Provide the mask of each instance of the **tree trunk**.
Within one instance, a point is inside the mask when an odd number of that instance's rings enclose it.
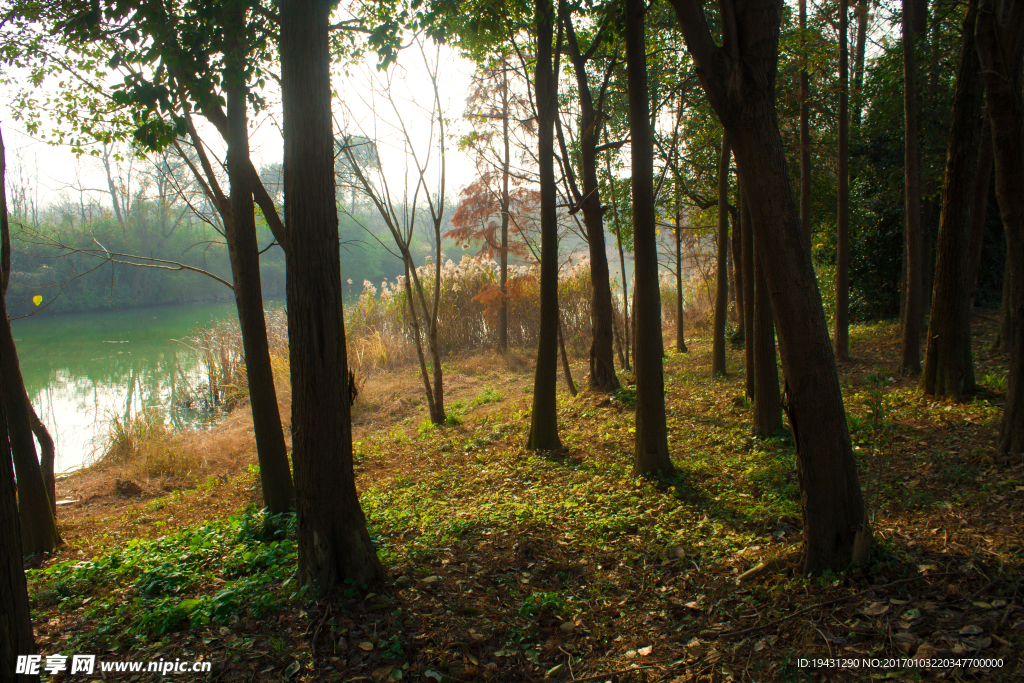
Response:
[[[744,190],[741,200],[741,224],[744,294],[744,299],[752,303],[744,311],[745,318],[744,325],[751,332],[745,336],[745,394],[748,399],[753,400],[755,396],[755,388],[756,374],[754,352],[754,346],[756,338],[755,308],[754,308],[756,297],[755,288],[754,247],[754,233],[750,211],[750,206]],[[739,184],[744,185],[742,178]]]
[[[783,426],[780,390],[775,349],[775,336],[774,321],[765,273],[758,255],[758,244],[756,236],[753,247],[755,290],[753,297],[753,320],[752,336],[754,375],[753,402],[753,433],[760,437],[769,437]]]
[[[995,186],[1007,243],[1007,288],[1010,323],[1005,346],[1009,351],[1009,369],[1004,412],[996,449],[1001,454],[1024,454],[1024,197],[1019,190],[1024,184],[1024,141],[1022,135],[1024,116],[1020,85],[1021,67],[1021,54],[1024,49],[1024,3],[1019,0],[1007,6],[1005,26],[1000,26],[992,0],[981,0],[977,22],[976,37],[991,121],[995,169]]]
[[[614,179],[611,173],[610,160],[610,153],[606,158],[606,168],[609,180],[609,185],[611,189],[612,208],[617,248],[619,254],[623,293],[623,328],[621,344],[624,350],[623,357],[623,370],[631,371],[630,360],[630,335],[631,331],[629,313],[628,279],[626,273],[625,260],[621,237],[621,229],[618,212]]]
[[[49,432],[39,418],[30,401],[28,407],[30,427],[40,447],[40,464],[41,474],[50,504],[52,513],[56,519],[55,478],[55,444]]]
[[[976,391],[971,346],[970,308],[971,304],[971,214],[975,198],[982,119],[983,86],[974,35],[977,7],[972,1],[964,20],[960,61],[953,104],[951,129],[949,135],[938,242],[938,254],[926,345],[925,360],[920,385],[925,394],[959,398]]]
[[[323,0],[282,0],[280,12],[281,70],[283,112],[285,217],[291,243],[287,255],[287,305],[292,387],[292,433],[299,550],[298,579],[322,595],[349,579],[356,584],[370,583],[385,577],[368,532],[356,491],[353,470],[348,375],[342,301],[338,223],[335,201],[328,22],[331,4]]]
[[[920,372],[920,338],[925,294],[923,290],[925,279],[924,244],[921,203],[921,179],[919,149],[919,116],[920,106],[916,75],[916,41],[923,32],[924,12],[920,0],[903,0],[902,36],[904,55],[905,169],[904,291],[903,295],[901,341],[901,373],[916,375]]]
[[[684,293],[682,273],[683,266],[681,245],[682,225],[682,209],[677,197],[675,217],[676,279],[676,346],[677,352],[684,353],[688,351],[685,340],[685,328]]]
[[[726,364],[725,331],[728,300],[728,257],[729,237],[728,208],[729,170],[731,151],[728,132],[723,132],[718,177],[718,217],[717,240],[717,270],[715,307],[713,337],[713,353],[712,376],[725,376],[727,372]]]
[[[731,251],[733,272],[734,294],[738,324],[737,330],[730,340],[734,345],[745,341],[746,324],[745,319],[745,285],[743,268],[742,233],[743,213],[742,180],[737,180],[737,200],[739,207],[739,220],[735,222],[736,227],[734,228],[731,240],[732,247]]]
[[[690,52],[702,74],[702,84],[716,112],[728,131],[741,171],[756,180],[746,190],[756,240],[776,322],[787,395],[789,421],[793,431],[801,492],[805,545],[801,572],[839,571],[866,557],[870,547],[870,535],[852,450],[837,370],[820,294],[801,226],[799,210],[790,184],[784,143],[780,134],[775,103],[775,83],[782,4],[776,0],[754,0],[730,6],[724,25],[725,48],[716,46],[698,0],[672,0]]]
[[[247,116],[248,106],[246,85],[244,81],[244,65],[234,64],[226,73],[228,150],[226,159],[230,189],[230,216],[224,216],[225,235],[232,269],[235,299],[243,346],[264,506],[272,513],[281,513],[293,508],[294,492],[276,393],[267,337],[260,273],[260,261],[252,190],[248,171],[249,151]],[[229,24],[239,40],[244,40],[245,18],[241,5],[236,5],[230,11]]]
[[[563,373],[567,391],[574,397],[578,394],[576,387],[572,378],[571,370],[568,358],[565,344],[562,324],[560,318],[558,328],[558,340],[559,350]]]
[[[541,209],[540,324],[530,433],[527,444],[528,450],[560,450],[556,405],[558,305],[557,220],[557,192],[554,173],[554,119],[557,114],[557,81],[553,70],[552,44],[554,20],[554,11],[550,0],[536,0],[535,15],[537,34],[537,60],[535,76],[535,95],[538,129],[538,157]]]
[[[592,343],[590,351],[589,388],[612,393],[620,387],[614,366],[613,331],[613,307],[602,210],[597,170],[598,158],[597,148],[600,138],[602,112],[597,111],[590,87],[587,68],[588,58],[580,52],[568,10],[564,10],[563,21],[567,35],[567,45],[577,83],[577,103],[580,111],[579,126],[580,177],[581,183],[579,205],[583,214],[590,259]],[[565,159],[567,166],[571,160]]]
[[[859,0],[855,10],[855,14],[857,21],[857,39],[854,58],[853,112],[852,116],[854,128],[860,129],[863,109],[863,83],[869,10],[867,0]]]
[[[507,76],[508,66],[503,59],[502,68],[503,81],[502,96],[502,127],[504,151],[502,164],[501,225],[501,247],[499,257],[500,287],[501,296],[498,310],[497,329],[499,352],[504,353],[508,347],[508,306],[507,302],[508,256],[508,231],[510,219],[510,197],[509,190],[511,157],[510,148],[510,131],[509,120],[510,114],[508,80]],[[440,254],[435,261],[440,265]]]
[[[1010,311],[1011,297],[1010,293],[1011,281],[1011,265],[1008,253],[1004,262],[1003,289],[1002,290],[999,315],[999,330],[992,346],[992,350],[1006,353],[1010,350],[1008,345],[1011,338],[1011,315]]]
[[[973,314],[975,305],[980,268],[982,256],[989,198],[991,190],[991,181],[993,161],[991,122],[986,109],[983,121],[974,187],[974,194],[971,207],[970,250],[971,255],[969,280],[970,292],[970,309]]]
[[[835,353],[839,360],[849,359],[849,276],[848,272],[849,230],[849,66],[848,32],[849,0],[840,0],[839,43],[840,54],[839,59],[838,164],[837,232],[836,291],[836,305],[833,338]]]
[[[624,0],[629,127],[631,141],[631,165],[635,259],[634,321],[635,329],[635,369],[637,393],[636,424],[633,475],[646,475],[658,472],[668,476],[674,472],[668,449],[664,395],[663,348],[653,178],[653,140],[649,115],[644,14],[646,5],[643,0]]]
[[[800,42],[802,52],[799,82],[800,136],[800,213],[801,229],[805,245],[810,254],[811,246],[811,171],[809,117],[809,76],[807,68],[806,43],[802,33]],[[799,0],[799,25],[802,32],[806,31],[807,17],[807,0]]]
[[[26,581],[23,567],[21,542],[11,449],[8,437],[6,414],[0,401],[0,546],[4,551],[0,556],[0,683],[13,683],[20,681],[39,680],[39,676],[15,675],[15,666],[18,655],[35,654],[36,650],[33,635]],[[4,376],[0,375],[0,385]]]

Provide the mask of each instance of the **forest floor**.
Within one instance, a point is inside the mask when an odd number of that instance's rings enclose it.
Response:
[[[668,353],[665,364],[670,446],[678,477],[657,483],[630,477],[634,393],[628,386],[612,397],[584,392],[570,398],[559,377],[559,419],[565,452],[555,459],[525,451],[533,387],[529,356],[485,354],[446,365],[451,425],[439,429],[426,422],[415,372],[368,380],[356,407],[356,464],[362,503],[390,579],[384,586],[349,586],[329,600],[315,601],[295,585],[294,517],[270,532],[252,504],[260,499],[251,443],[225,472],[214,469],[196,485],[168,493],[158,485],[113,483],[100,472],[62,480],[59,496],[78,499],[58,511],[65,543],[56,555],[36,559],[28,577],[40,654],[97,654],[100,661],[209,661],[212,671],[180,678],[217,681],[612,681],[616,682],[841,680],[957,678],[983,680],[1024,680],[1024,462],[993,459],[1006,375],[1006,358],[990,350],[996,322],[981,315],[974,321],[977,376],[985,390],[968,403],[925,399],[912,381],[895,375],[900,341],[891,323],[852,328],[852,359],[839,369],[876,541],[870,561],[840,574],[809,578],[795,573],[787,559],[799,546],[801,520],[793,444],[787,432],[766,440],[750,437],[750,404],[743,399],[742,352],[730,349],[728,378],[709,378],[711,339],[689,339],[689,354]],[[156,674],[106,673],[107,680],[160,680]],[[771,571],[741,583],[738,576],[767,560]],[[584,363],[575,363],[576,382],[583,383]]]

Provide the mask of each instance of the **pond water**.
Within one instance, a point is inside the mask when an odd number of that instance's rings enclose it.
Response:
[[[236,316],[233,301],[179,306],[143,308],[52,316],[34,316],[11,321],[29,397],[56,442],[56,472],[78,469],[93,455],[114,417],[125,419],[151,409],[159,411],[171,428],[200,425],[213,416],[198,403],[185,401],[184,392],[193,391],[203,383],[196,356],[180,342],[189,332],[214,320]]]

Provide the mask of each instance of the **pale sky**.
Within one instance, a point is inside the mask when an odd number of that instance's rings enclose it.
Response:
[[[415,45],[401,52],[397,63],[385,74],[376,71],[376,55],[369,55],[361,67],[351,68],[349,76],[336,76],[334,84],[338,94],[333,107],[337,124],[354,133],[378,139],[381,163],[394,189],[400,187],[406,168],[403,146],[396,115],[382,94],[367,87],[371,80],[381,82],[389,76],[394,97],[421,157],[427,152],[430,134],[429,114],[434,97],[419,49]],[[0,90],[0,119],[6,148],[8,175],[24,174],[31,185],[38,185],[38,195],[43,205],[57,199],[62,189],[80,185],[99,190],[93,194],[101,203],[109,205],[109,196],[105,194],[106,180],[99,160],[89,156],[76,157],[67,146],[54,146],[28,135],[20,122],[15,120],[10,111],[12,92]],[[424,51],[429,59],[440,63],[438,75],[441,102],[448,120],[447,169],[447,194],[453,197],[476,176],[473,161],[458,150],[457,137],[467,130],[462,118],[473,64],[457,55],[451,48],[427,46]],[[282,156],[280,100],[278,92],[263,93],[272,103],[269,112],[251,120],[250,144],[254,163],[257,167],[280,161]],[[203,139],[216,150],[224,149],[219,137],[211,128],[203,129],[201,117],[195,117]]]

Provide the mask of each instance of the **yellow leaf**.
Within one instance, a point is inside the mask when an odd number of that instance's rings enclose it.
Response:
[[[35,295],[32,300],[36,306],[38,306],[42,303],[43,297],[40,295]]]

